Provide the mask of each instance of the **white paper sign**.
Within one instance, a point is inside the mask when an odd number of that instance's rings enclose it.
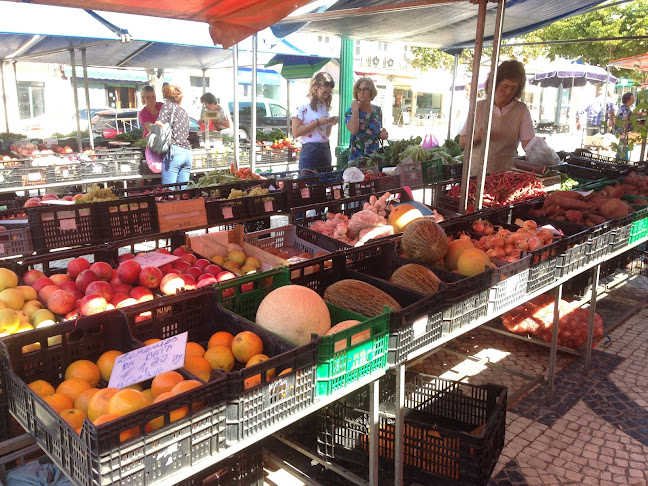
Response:
[[[33,182],[43,179],[41,172],[32,172],[28,174],[28,181]]]
[[[60,220],[60,229],[63,231],[72,231],[77,229],[77,227],[76,220],[72,218],[68,219],[64,219]]]
[[[427,325],[428,319],[427,315],[415,320],[412,326],[414,340],[424,335]]]
[[[265,212],[271,212],[274,210],[273,205],[273,201],[265,201],[264,204],[264,208]]]
[[[161,373],[178,369],[184,365],[187,338],[188,332],[183,333],[116,357],[108,386],[121,389],[127,386],[145,381],[156,376]]]
[[[341,198],[341,193],[340,189],[334,189],[334,199],[336,200]]]
[[[226,219],[229,219],[233,218],[233,211],[231,207],[223,207],[222,210],[223,217]]]
[[[145,254],[136,256],[136,257],[132,259],[139,263],[143,268],[148,266],[159,267],[173,262],[179,259],[180,257],[173,255],[153,251]]]
[[[309,188],[306,187],[301,189],[301,196],[303,199],[307,199],[310,198],[310,192]]]

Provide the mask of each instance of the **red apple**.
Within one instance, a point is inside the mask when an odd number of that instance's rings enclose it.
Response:
[[[117,274],[117,270],[115,269],[113,269],[113,274],[110,280],[109,281],[110,285],[114,287],[115,286],[123,284],[119,278]]]
[[[32,270],[28,270],[22,277],[22,279],[25,285],[32,286],[34,282],[36,282],[39,278],[43,278],[46,277],[44,273],[39,270],[33,269]]]
[[[104,281],[99,280],[93,282],[88,285],[85,291],[85,295],[99,295],[103,296],[108,303],[112,298],[115,293],[109,283]]]
[[[147,312],[140,313],[137,317],[136,315],[135,322],[137,323],[145,321],[151,319],[152,315],[152,313],[151,311],[147,311]]]
[[[127,298],[123,300],[116,305],[115,306],[117,309],[137,304],[138,303],[137,300],[136,300],[132,298]]]
[[[160,248],[154,251],[164,254],[171,254],[171,253],[168,249],[164,248]]]
[[[254,284],[253,282],[249,282],[241,285],[241,293],[249,292],[250,291],[254,289]]]
[[[220,283],[220,282],[236,278],[236,276],[234,273],[227,271],[221,271],[216,277],[218,282]]]
[[[182,273],[178,270],[173,268],[169,270],[163,275],[172,274],[170,273],[174,274],[179,275]]]
[[[77,289],[85,293],[86,290],[89,284],[95,281],[99,281],[99,278],[95,272],[89,269],[88,269],[81,272],[76,278],[76,283]]]
[[[79,309],[77,308],[74,309],[65,315],[64,319],[67,320],[74,320],[81,316],[82,315]]]
[[[118,256],[118,263],[121,263],[127,260],[129,260],[135,258],[135,255],[134,255],[130,253],[125,253]]]
[[[184,275],[188,275],[192,276],[196,280],[203,274],[202,270],[196,267],[190,267],[190,268],[186,270],[183,274]]]
[[[111,303],[107,303],[105,311],[114,310],[115,308],[115,306]]]
[[[202,270],[204,270],[207,266],[211,264],[211,262],[209,260],[203,258],[196,260],[193,264],[193,266],[198,268]]]
[[[228,289],[223,289],[221,292],[222,297],[227,298],[232,297],[235,295],[235,291],[234,288],[226,288]]]
[[[216,276],[223,271],[218,265],[214,264],[208,264],[203,270],[204,273],[207,273]]]
[[[190,268],[191,268],[191,264],[185,261],[181,260],[177,260],[172,264],[172,268],[177,270],[183,273]]]
[[[175,249],[174,249],[172,253],[174,256],[178,256],[179,257],[187,253],[187,252],[183,247],[179,247]]]
[[[197,288],[201,288],[209,286],[218,283],[217,278],[210,274],[203,274],[199,279],[196,285]]]
[[[196,288],[196,281],[194,277],[188,274],[183,274],[180,276],[186,284],[184,286],[185,290],[195,290]]]
[[[118,308],[119,303],[125,300],[129,299],[129,297],[127,294],[119,293],[118,294],[114,294],[110,302],[113,305],[117,308]]]
[[[109,282],[113,277],[113,269],[108,263],[104,262],[95,262],[90,266],[90,270],[94,271],[101,281]]]
[[[169,273],[163,277],[160,286],[160,290],[166,295],[172,295],[176,293],[180,290],[185,287],[185,282],[180,275]]]
[[[117,269],[118,273],[117,272],[118,277],[123,283],[132,284],[138,280],[141,269],[141,265],[134,260],[128,260],[121,263]]]
[[[90,264],[88,260],[82,257],[80,257],[71,260],[68,264],[67,269],[67,273],[75,280],[81,272],[90,268]]]
[[[160,270],[163,274],[164,275],[168,273],[173,267],[170,265],[172,264],[166,264],[159,267]]]
[[[50,193],[48,193],[41,197],[42,202],[43,201],[50,200],[58,200],[59,198],[56,194]]]
[[[53,292],[49,297],[47,304],[48,309],[55,314],[61,315],[65,315],[72,311],[75,308],[76,300],[73,294],[67,291],[59,289]]]
[[[113,292],[113,294],[121,293],[126,294],[128,295],[132,289],[132,286],[127,284],[121,283],[117,285],[112,286]]]
[[[92,315],[101,312],[105,311],[108,303],[104,297],[97,295],[89,295],[82,298],[79,303],[79,309],[83,315]]]
[[[54,283],[62,288],[63,284],[68,283],[74,283],[74,281],[70,275],[66,274],[54,274],[50,276],[50,278]]]
[[[156,267],[152,266],[143,267],[140,273],[138,281],[142,286],[153,289],[154,288],[158,288],[162,279],[163,273]]]
[[[71,280],[65,282],[60,285],[61,289],[71,292],[77,291],[79,289],[77,289],[75,281]]]
[[[75,296],[75,301],[79,301],[86,295],[78,289],[70,292]]]
[[[31,285],[38,294],[41,290],[41,289],[49,285],[55,285],[53,281],[49,278],[45,277],[40,277],[42,278],[39,278],[34,282]]]
[[[188,253],[186,253],[180,256],[180,260],[181,260],[185,261],[191,265],[193,265],[197,260],[197,259],[194,254]]]
[[[130,291],[129,296],[134,299],[138,302],[144,302],[148,301],[153,300],[154,297],[152,292],[149,288],[142,286],[136,286]]]
[[[47,304],[49,299],[53,293],[59,290],[62,290],[56,285],[51,284],[53,285],[48,285],[44,287],[38,292],[38,296],[41,301]]]
[[[40,198],[35,197],[29,199],[24,203],[24,207],[32,207],[39,206],[41,205],[41,201]]]

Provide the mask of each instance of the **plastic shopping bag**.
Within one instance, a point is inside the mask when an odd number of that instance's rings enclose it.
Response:
[[[526,153],[526,160],[533,163],[547,166],[559,164],[561,161],[558,155],[553,149],[549,147],[544,138],[536,137],[530,140],[525,149]]]
[[[348,167],[343,173],[343,180],[346,182],[360,182],[364,181],[364,175],[361,170],[355,167]]]
[[[439,145],[438,141],[434,135],[433,134],[429,134],[427,135],[426,135],[421,145],[423,148],[428,149],[428,150],[438,146]]]

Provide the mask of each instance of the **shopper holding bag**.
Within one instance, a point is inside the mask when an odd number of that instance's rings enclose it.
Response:
[[[164,157],[162,165],[162,184],[186,183],[189,179],[192,160],[191,147],[189,141],[189,117],[186,111],[179,106],[183,98],[182,90],[178,87],[173,85],[167,85],[163,89],[164,102],[155,124],[162,127],[167,123],[171,123],[171,143],[169,151]]]
[[[386,129],[382,127],[382,112],[379,106],[372,104],[372,100],[377,96],[377,90],[372,80],[366,76],[357,80],[353,88],[353,100],[345,115],[346,126],[351,134],[350,141],[350,161],[362,156],[368,156],[375,152],[379,149],[379,141],[388,139],[388,135]]]
[[[142,103],[146,106],[139,112],[139,122],[143,129],[143,138],[147,138],[152,125],[156,122],[160,110],[163,104],[162,102],[157,102],[155,90],[152,86],[146,86],[142,87],[141,94]],[[154,173],[160,173],[162,166],[163,156],[154,152],[151,148],[147,146],[145,152],[145,159],[150,170]]]

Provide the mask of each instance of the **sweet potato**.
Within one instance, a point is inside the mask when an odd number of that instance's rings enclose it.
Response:
[[[577,223],[583,217],[583,213],[581,211],[575,210],[567,210],[565,213],[566,217],[569,222]]]
[[[596,224],[602,224],[606,222],[606,220],[603,216],[593,213],[589,213],[588,218],[589,220]]]
[[[602,206],[600,210],[602,216],[608,219],[612,219],[627,216],[628,212],[628,205],[624,202],[617,198],[615,199],[610,199],[607,203]]]
[[[583,195],[575,191],[555,191],[551,193],[552,196],[567,197],[575,199],[582,199]]]
[[[574,198],[561,196],[556,194],[557,193],[553,193],[546,197],[551,200],[551,201],[564,209],[590,209],[595,208],[593,204],[589,202],[579,200]]]

